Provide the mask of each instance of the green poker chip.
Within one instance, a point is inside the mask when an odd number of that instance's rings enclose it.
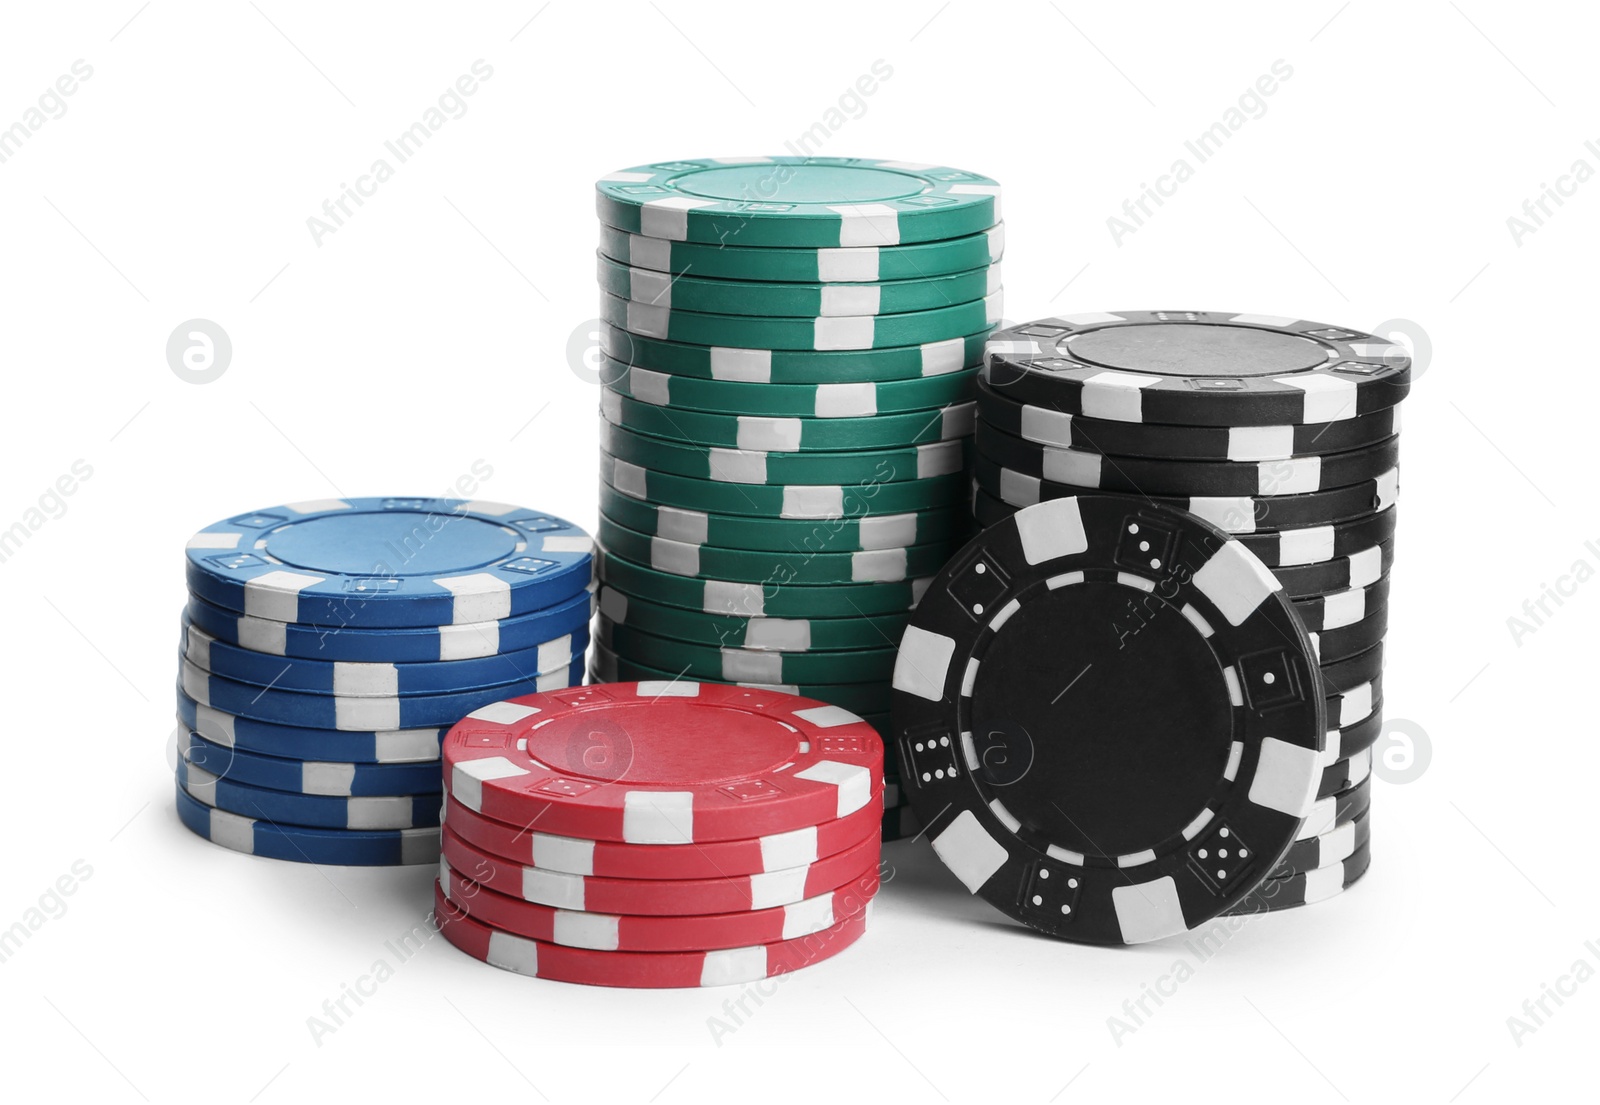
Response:
[[[901,514],[799,519],[758,517],[712,513],[657,505],[625,495],[603,481],[600,485],[600,512],[638,533],[694,544],[706,544],[727,548],[791,552],[799,550],[838,553],[878,549],[895,549],[941,541],[965,542],[971,531],[971,514],[963,508],[911,511]]]
[[[667,670],[680,671],[697,679],[736,683],[751,682],[772,685],[802,683],[841,683],[851,680],[880,680],[886,683],[891,677],[899,642],[887,646],[849,651],[803,653],[707,646],[654,635],[630,626],[618,625],[602,615],[597,618],[597,639],[621,658]]]
[[[865,617],[831,618],[746,618],[693,611],[664,605],[606,586],[599,594],[599,611],[615,625],[629,627],[657,636],[704,646],[775,652],[829,652],[898,647],[911,612]]]
[[[1000,290],[1001,270],[997,265],[936,277],[873,283],[786,283],[706,279],[626,266],[601,255],[596,259],[599,288],[620,299],[673,310],[725,315],[775,316],[799,319],[893,315],[931,311],[984,299]]]
[[[891,348],[862,350],[782,350],[709,346],[650,338],[601,322],[599,338],[602,353],[621,364],[679,376],[740,383],[811,384],[835,384],[901,381],[952,374],[981,365],[989,328],[982,328],[951,340]]]
[[[600,428],[601,448],[614,457],[655,470],[716,482],[759,485],[872,483],[883,484],[962,474],[966,468],[971,442],[961,439],[905,448],[849,452],[801,453],[774,453],[683,444],[645,435],[602,421]]]
[[[724,483],[655,470],[601,451],[600,478],[623,494],[657,505],[711,513],[778,519],[822,519],[872,517],[918,511],[970,508],[971,487],[965,473],[898,482],[858,481],[843,484],[779,485]]]
[[[885,414],[935,410],[975,400],[977,369],[973,368],[920,378],[880,382],[846,381],[827,383],[773,383],[721,380],[665,373],[605,357],[600,364],[600,378],[605,387],[621,395],[660,407],[737,415],[818,418],[867,418]]]
[[[640,336],[683,343],[775,351],[853,351],[902,347],[961,338],[996,326],[1003,311],[1003,293],[998,291],[984,298],[935,309],[896,314],[797,318],[705,313],[625,299],[601,292],[600,315],[606,323]]]
[[[887,715],[890,710],[891,694],[889,681],[831,684],[790,684],[734,679],[737,684],[782,691],[810,698],[842,708],[863,717]],[[592,682],[655,681],[670,683],[712,681],[709,677],[699,677],[686,670],[683,664],[674,664],[671,669],[658,667],[619,655],[611,648],[597,641],[593,645],[593,663],[590,676]]]
[[[758,248],[666,240],[630,233],[602,224],[600,228],[600,253],[627,266],[702,278],[810,284],[920,280],[982,268],[1000,261],[1004,251],[1004,226],[1000,223],[980,233],[952,239],[896,246]]]
[[[631,595],[648,595],[653,602],[693,610],[739,617],[854,617],[882,615],[910,611],[927,586],[927,579],[893,582],[804,585],[779,580],[756,583],[694,579],[662,572],[626,559],[604,548],[597,550],[598,573],[602,582]]]
[[[628,398],[608,389],[601,389],[601,413],[609,423],[640,433],[691,444],[772,452],[824,452],[898,448],[968,437],[973,433],[975,404],[969,401],[931,410],[857,418],[828,419],[724,414],[662,407]]]
[[[773,579],[795,584],[832,584],[893,582],[937,574],[958,546],[948,541],[919,546],[849,552],[813,552],[806,550],[745,550],[682,542],[638,533],[602,515],[597,533],[602,543],[617,555],[668,574],[697,579],[713,579],[761,584]]]
[[[815,247],[887,246],[960,237],[984,231],[1000,222],[1000,186],[988,177],[959,169],[905,162],[841,158],[779,156],[663,162],[616,171],[597,181],[597,212],[601,222],[628,232],[666,240],[742,246]]]

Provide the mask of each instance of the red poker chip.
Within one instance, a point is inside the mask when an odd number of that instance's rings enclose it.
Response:
[[[871,907],[823,931],[790,940],[730,949],[680,952],[599,951],[568,947],[518,936],[478,922],[445,897],[435,885],[435,916],[444,938],[465,953],[499,968],[536,977],[580,984],[638,988],[687,988],[750,983],[807,967],[837,955],[857,941],[867,929]]]
[[[800,902],[764,910],[691,916],[632,916],[561,910],[524,901],[482,886],[441,862],[438,882],[446,897],[469,916],[489,927],[515,935],[559,945],[599,951],[673,952],[748,947],[795,939],[828,929],[864,910],[879,889],[879,873],[875,868],[844,886]]]
[[[879,830],[883,809],[881,795],[855,812],[822,824],[752,839],[684,845],[639,845],[559,836],[536,831],[538,824],[521,828],[482,816],[447,798],[444,807],[444,821],[462,840],[486,852],[524,866],[583,875],[630,879],[674,879],[719,878],[756,874],[801,866],[835,854]]]
[[[446,789],[459,805],[502,822],[539,826],[539,831],[587,839],[662,846],[746,839],[803,828],[844,817],[870,804],[881,785],[883,745],[875,729],[849,711],[806,698],[765,689],[679,681],[605,684],[513,698],[476,710],[452,728],[441,745]]]
[[[591,877],[521,866],[473,848],[448,828],[442,832],[442,856],[454,870],[482,886],[530,902],[568,911],[651,916],[684,916],[764,910],[797,903],[845,886],[877,870],[881,854],[881,833],[876,829],[854,846],[809,865],[758,874],[725,878],[631,880]]]

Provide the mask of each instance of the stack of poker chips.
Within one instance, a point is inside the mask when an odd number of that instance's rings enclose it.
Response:
[[[1372,747],[1382,730],[1383,653],[1398,496],[1399,404],[1409,389],[1410,362],[1403,349],[1369,334],[1297,319],[1215,312],[1099,312],[1035,321],[996,333],[979,389],[973,509],[984,527],[1036,502],[1094,491],[1185,509],[1234,536],[1272,570],[1309,634],[1319,659],[1327,723],[1319,800],[1294,847],[1251,897],[1258,908],[1282,908],[1334,895],[1363,875],[1370,861],[1370,782]]]
[[[493,502],[422,498],[367,498],[298,503],[235,516],[191,537],[187,551],[188,602],[182,622],[175,765],[179,819],[192,831],[229,849],[275,858],[322,864],[385,865],[432,862],[439,855],[440,742],[448,727],[478,707],[510,696],[581,684],[593,605],[593,540],[582,530],[548,514]]]
[[[784,689],[846,708],[885,729],[895,648],[920,590],[970,534],[966,497],[975,379],[985,339],[999,318],[1001,233],[997,184],[973,173],[934,166],[849,159],[775,157],[662,163],[614,173],[598,182],[603,365],[599,608],[595,676],[604,680],[702,679]],[[890,762],[885,836],[914,835]]]
[[[518,697],[479,708],[452,729],[441,747],[447,796],[434,916],[447,940],[476,959],[529,976],[583,984],[643,988],[706,986],[753,982],[831,958],[863,934],[879,883],[882,743],[875,729],[844,709],[779,692],[675,680],[655,683],[618,683]]]

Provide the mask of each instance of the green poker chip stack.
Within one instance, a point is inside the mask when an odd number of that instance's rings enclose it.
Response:
[[[600,592],[593,680],[708,680],[783,688],[851,710],[887,730],[891,675],[901,636],[924,585],[970,537],[969,490],[976,376],[987,338],[1000,319],[1003,234],[996,182],[950,167],[860,159],[772,157],[665,162],[612,173],[597,183],[602,333]],[[885,839],[916,832],[894,785],[886,788]],[[892,747],[885,772],[897,783]]]

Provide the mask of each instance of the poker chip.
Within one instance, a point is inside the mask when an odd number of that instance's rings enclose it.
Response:
[[[195,534],[188,542],[188,582],[193,593],[217,606],[260,618],[328,626],[374,628],[451,625],[488,621],[543,609],[579,594],[590,584],[592,541],[584,532],[557,517],[505,504],[443,499],[368,498],[297,503],[229,518]]]
[[[440,798],[438,792],[404,796],[366,797],[338,797],[298,794],[258,787],[215,775],[180,756],[176,764],[177,783],[189,796],[210,807],[272,823],[288,822],[302,827],[362,830],[395,830],[438,826]]]
[[[893,679],[894,727],[904,786],[937,854],[965,886],[1016,920],[1052,935],[1088,944],[1140,943],[1182,933],[1240,901],[1285,853],[1313,808],[1326,738],[1325,710],[1309,638],[1271,572],[1237,540],[1192,515],[1109,496],[1087,495],[1037,504],[982,532],[948,564],[921,598],[902,642]],[[1196,863],[1197,852],[1225,845],[1244,853],[1224,870]],[[1049,740],[1070,718],[1075,740]]]
[[[866,909],[878,890],[880,878],[875,867],[847,885],[801,901],[756,910],[705,915],[615,915],[550,907],[492,889],[449,866],[447,833],[446,856],[441,858],[438,886],[444,897],[472,918],[499,931],[542,942],[597,951],[666,952],[700,951],[750,947],[797,939],[826,930]]]
[[[995,332],[988,345],[984,376],[995,391],[1015,401],[1107,421],[1224,427],[1297,425],[1348,420],[1396,406],[1410,390],[1411,362],[1402,346],[1358,331],[1284,317],[1199,311],[1090,312],[1031,322]]]
[[[1366,812],[1337,824],[1325,833],[1295,842],[1285,856],[1268,876],[1268,880],[1302,874],[1343,861],[1370,841],[1370,809]]]
[[[635,880],[589,876],[515,865],[471,846],[447,828],[443,832],[442,857],[454,868],[486,888],[539,905],[594,914],[620,914],[646,916],[689,916],[759,911],[791,905],[826,894],[842,886],[861,882],[876,874],[881,842],[875,832],[843,851],[806,865],[752,875],[705,878],[662,878]]]
[[[1051,408],[1026,405],[980,381],[976,397],[986,423],[1009,435],[1041,445],[1074,449],[1114,456],[1180,460],[1256,462],[1340,453],[1377,444],[1401,432],[1399,405],[1341,421],[1275,426],[1193,426],[1111,421],[1074,415]]]
[[[546,610],[504,620],[431,627],[379,630],[303,625],[238,614],[193,597],[183,611],[190,622],[212,638],[259,653],[331,662],[384,663],[396,664],[454,661],[523,651],[583,630],[594,610],[592,589]]]
[[[651,470],[721,483],[767,485],[861,484],[865,485],[928,480],[964,473],[967,443],[959,439],[901,449],[881,449],[857,452],[773,453],[750,450],[710,448],[640,435],[602,420],[600,436],[602,450],[618,460],[643,466]]]
[[[228,644],[200,630],[185,616],[182,620],[181,646],[186,660],[213,674],[257,686],[343,697],[386,697],[446,693],[462,687],[492,686],[533,679],[540,675],[565,668],[584,654],[588,638],[587,627],[526,649],[475,658],[432,662],[386,663],[312,660],[286,657]]]
[[[439,795],[441,788],[436,739],[429,759],[420,762],[366,763],[305,760],[261,754],[207,740],[186,725],[178,734],[178,752],[188,763],[216,777],[266,789],[300,794],[344,797],[395,796],[426,794]]]
[[[463,841],[514,864],[548,871],[623,880],[681,879],[712,879],[757,875],[803,867],[835,855],[871,836],[878,828],[880,803],[869,802],[843,817],[756,838],[677,845],[636,844],[569,837],[543,832],[537,821],[530,825],[515,825],[487,818],[451,800],[444,803],[443,822]]]
[[[1324,665],[1356,656],[1370,649],[1380,648],[1387,631],[1387,609],[1383,608],[1358,623],[1329,630],[1310,632],[1320,662]]]
[[[940,408],[866,417],[817,418],[734,415],[664,407],[628,398],[611,390],[601,391],[601,415],[612,425],[668,440],[695,441],[706,446],[768,452],[811,452],[864,450],[920,445],[971,436],[976,405],[967,401]]]
[[[824,930],[790,940],[738,948],[673,952],[596,951],[533,940],[480,922],[435,886],[435,916],[440,933],[459,950],[488,964],[523,975],[578,984],[636,988],[681,988],[747,984],[811,966],[844,952],[866,932],[871,912],[870,906]]]
[[[1037,444],[1014,437],[984,423],[977,427],[975,442],[978,451],[1008,468],[1058,483],[1085,488],[1149,494],[1187,496],[1256,496],[1300,494],[1347,486],[1374,479],[1395,468],[1399,457],[1398,437],[1346,452],[1250,462],[1211,462],[1125,457]]]
[[[360,763],[430,763],[437,769],[439,746],[447,727],[427,727],[419,729],[350,731],[283,725],[238,716],[194,701],[179,684],[177,691],[177,717],[179,724],[214,744],[282,758],[317,761],[330,759]]]
[[[995,291],[980,299],[932,309],[897,314],[834,316],[807,318],[702,313],[601,294],[600,315],[604,322],[632,334],[674,342],[780,351],[831,351],[900,348],[926,341],[960,340],[998,324],[1003,310],[1003,292]]]
[[[1333,592],[1369,586],[1387,575],[1393,563],[1394,543],[1392,538],[1372,547],[1332,560],[1304,565],[1276,567],[1274,574],[1287,593],[1296,599],[1319,596]]]
[[[361,866],[386,866],[428,864],[438,861],[440,833],[435,827],[380,831],[321,829],[260,820],[208,806],[189,795],[180,784],[177,788],[177,811],[180,822],[194,834],[232,851],[281,860],[324,865]]]
[[[1373,758],[1371,746],[1366,746],[1354,752],[1346,758],[1336,762],[1324,770],[1323,778],[1318,797],[1323,798],[1351,788],[1364,781],[1371,776]]]
[[[928,411],[974,400],[981,343],[974,342],[970,355],[965,342],[940,355],[941,342],[897,350],[795,353],[786,358],[774,352],[684,345],[676,343],[648,343],[633,334],[619,339],[614,328],[602,331],[602,347],[607,354],[598,366],[601,384],[620,395],[660,407],[745,416],[805,417],[819,419],[872,417],[882,414]],[[769,382],[779,365],[798,357],[814,358],[817,364],[806,363],[804,374],[811,379],[788,383]],[[665,355],[678,350],[701,351],[704,376],[677,368],[679,358]],[[894,374],[899,367],[916,368],[915,378],[903,378]],[[888,375],[878,375],[873,362],[886,362]],[[800,375],[802,370],[793,366],[785,375]]]
[[[602,481],[600,488],[600,514],[644,535],[694,544],[706,544],[727,548],[786,552],[824,549],[840,552],[897,549],[959,538],[967,533],[971,525],[966,511],[958,507],[893,514],[843,516],[820,518],[769,518],[713,513],[652,504],[622,493]]]
[[[901,581],[848,582],[837,584],[792,585],[780,574],[761,583],[699,579],[663,572],[602,549],[599,558],[599,576],[605,585],[624,594],[646,596],[655,602],[692,610],[743,617],[779,616],[851,617],[898,613],[912,609],[927,585],[927,578]]]
[[[1359,623],[1387,606],[1389,594],[1389,578],[1385,575],[1372,584],[1295,600],[1294,607],[1308,630],[1313,632],[1331,630]]]
[[[1356,685],[1372,682],[1382,676],[1384,653],[1383,645],[1380,641],[1364,650],[1342,659],[1319,657],[1319,670],[1325,694],[1339,694]]]
[[[752,248],[725,242],[705,244],[632,234],[602,224],[600,228],[600,255],[633,267],[704,278],[798,283],[866,283],[930,278],[978,269],[1000,262],[1004,252],[1004,225],[999,223],[980,233],[916,244],[833,247]]]
[[[236,516],[203,530],[188,542],[186,574],[190,589],[181,627],[174,764],[178,817],[190,830],[229,849],[285,860],[323,864],[388,865],[434,862],[438,859],[443,782],[439,748],[446,731],[471,711],[518,695],[570,687],[583,681],[596,588],[593,539],[554,515],[507,504],[452,499],[370,498],[299,503]]]
[[[446,694],[381,697],[343,697],[330,694],[294,692],[242,683],[215,675],[187,659],[180,660],[180,680],[183,691],[201,705],[212,706],[238,716],[290,726],[360,731],[393,730],[446,726],[476,708],[503,698],[509,687],[522,686],[545,690],[572,686],[582,681],[583,657],[579,655],[555,672],[541,674],[527,680]]]
[[[602,515],[598,532],[605,548],[618,556],[648,566],[657,571],[690,578],[761,584],[777,579],[793,585],[897,582],[929,576],[942,565],[948,551],[948,543],[938,542],[908,547],[837,552],[823,552],[801,549],[778,551],[718,547],[710,544],[679,541],[634,531]]]
[[[664,162],[615,171],[597,181],[596,209],[602,223],[617,229],[667,240],[738,246],[873,247],[944,240],[984,232],[1000,222],[1000,188],[994,180],[964,170],[916,163],[845,158],[778,156]]]
[[[882,516],[964,507],[967,495],[964,473],[888,482],[858,481],[845,484],[775,485],[715,481],[653,470],[600,452],[600,480],[618,492],[650,504],[701,512],[775,519],[827,520]]]
[[[1367,845],[1358,848],[1345,860],[1316,870],[1264,882],[1228,913],[1232,915],[1246,915],[1256,913],[1275,912],[1324,901],[1336,896],[1359,881],[1371,867],[1370,840]]]
[[[863,717],[887,714],[891,707],[890,694],[887,682],[867,682],[824,684],[790,684],[753,681],[740,681],[733,685],[755,690],[774,691],[827,702]],[[694,678],[681,670],[665,670],[622,657],[597,640],[593,647],[592,682],[659,682],[670,683]]]
[[[632,597],[608,587],[601,590],[599,608],[602,616],[615,626],[635,628],[642,632],[680,642],[721,648],[774,652],[822,652],[897,647],[910,616],[908,612],[890,615],[826,618],[740,617],[685,610]]]
[[[1399,499],[1399,473],[1397,467],[1372,480],[1330,490],[1278,496],[1168,496],[1140,494],[1139,499],[1190,511],[1228,532],[1244,534],[1321,526],[1385,511]],[[979,453],[972,458],[976,484],[973,511],[980,524],[990,525],[1021,507],[1051,498],[1068,497],[1084,492],[1085,488],[1054,482],[1004,467]]]
[[[876,732],[848,710],[784,693],[682,681],[618,683],[500,701],[468,714],[449,731],[441,747],[446,790],[459,805],[500,821],[540,825],[542,831],[591,839],[654,844],[685,844],[768,835],[843,817],[870,802],[882,773],[882,743]]]
[[[1369,778],[1335,794],[1317,799],[1308,813],[1304,823],[1296,836],[1297,841],[1310,840],[1324,835],[1334,830],[1339,824],[1365,816],[1370,810],[1372,794],[1372,782]]]
[[[619,263],[600,253],[597,262],[597,280],[602,291],[615,298],[673,311],[685,311],[728,316],[747,315],[810,319],[891,315],[928,311],[985,299],[1001,290],[1001,269],[994,264],[951,274],[872,283],[819,283],[706,279],[686,273],[665,273]]]
[[[889,679],[897,656],[893,643],[877,642],[876,647],[859,647],[846,651],[823,652],[789,651],[703,646],[656,635],[631,626],[618,625],[602,614],[598,620],[598,641],[617,655],[662,668],[672,667],[691,679],[776,685],[842,683]]]

